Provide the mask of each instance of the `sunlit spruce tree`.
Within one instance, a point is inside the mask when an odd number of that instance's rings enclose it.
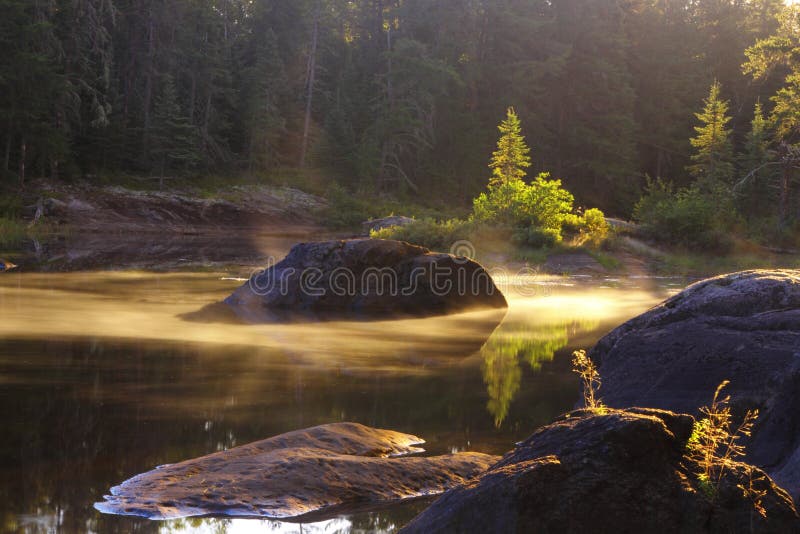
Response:
[[[508,107],[507,116],[498,127],[501,136],[497,144],[497,150],[493,153],[489,167],[492,169],[492,177],[490,181],[490,187],[522,180],[526,175],[526,169],[531,166],[530,150],[521,133],[521,123],[513,107]]]
[[[731,140],[731,131],[727,126],[731,119],[728,113],[729,106],[728,102],[721,99],[721,85],[715,81],[710,88],[709,96],[704,100],[704,110],[696,115],[701,124],[695,128],[697,135],[690,140],[691,144],[695,151],[691,159],[693,163],[688,170],[698,181],[699,185],[706,186],[713,186],[723,183],[730,183],[734,174],[733,155],[733,148]]]

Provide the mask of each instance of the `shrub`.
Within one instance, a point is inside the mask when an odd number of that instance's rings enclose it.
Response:
[[[526,232],[532,232],[532,241],[551,241],[551,236],[555,236],[555,242],[560,242],[562,238],[561,233],[563,226],[575,217],[572,212],[574,198],[571,193],[561,187],[561,180],[549,180],[549,174],[543,173],[536,177],[532,183],[527,184],[521,180],[514,180],[490,186],[488,192],[480,194],[473,202],[473,220],[494,225],[507,226]]]
[[[594,363],[587,355],[586,350],[580,350],[573,353],[573,371],[580,376],[583,386],[583,396],[584,404],[587,409],[594,410],[602,412],[605,408],[598,395],[601,384],[601,379],[598,370]]]
[[[728,384],[726,380],[717,387],[710,406],[701,408],[700,411],[705,417],[697,421],[686,447],[686,457],[697,466],[696,476],[710,499],[716,498],[720,484],[726,471],[731,468],[737,459],[745,456],[745,448],[740,442],[741,438],[750,436],[758,414],[757,410],[747,411],[741,424],[737,427],[733,426],[730,404],[730,396],[719,397],[722,391]],[[756,510],[764,516],[766,511],[760,504],[760,498],[751,478],[748,486],[739,486],[746,496],[752,497]]]
[[[333,182],[328,188],[325,196],[328,202],[328,206],[321,215],[326,223],[335,228],[349,228],[358,226],[365,221],[371,218],[372,212],[368,203],[360,199],[355,195],[351,193],[337,183]]]
[[[515,230],[512,235],[512,240],[516,246],[527,246],[535,248],[552,247],[559,245],[563,240],[560,230],[548,228],[539,228],[531,226],[526,228],[520,228]]]
[[[698,250],[723,252],[729,250],[733,244],[728,232],[737,220],[732,198],[722,190],[707,191],[696,187],[685,188],[673,193],[670,185],[660,181],[649,182],[647,191],[637,204],[634,215],[637,220],[642,223],[647,234],[657,240]]]
[[[579,230],[581,237],[581,241],[595,247],[599,247],[604,242],[608,236],[609,230],[609,226],[602,211],[596,208],[586,210],[580,222]]]
[[[435,250],[446,252],[450,251],[451,246],[458,241],[470,239],[475,228],[474,223],[460,219],[451,219],[439,222],[431,218],[424,218],[404,226],[395,226],[371,232],[371,237],[378,239],[391,239],[403,241],[419,245]]]

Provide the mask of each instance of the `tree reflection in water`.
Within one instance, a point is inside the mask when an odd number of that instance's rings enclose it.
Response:
[[[557,351],[567,347],[570,337],[580,331],[595,331],[600,325],[600,320],[584,319],[586,320],[563,320],[555,323],[535,324],[512,321],[504,322],[481,348],[483,378],[486,385],[489,398],[487,409],[494,418],[495,426],[499,428],[507,416],[511,404],[520,388],[522,376],[521,362],[526,362],[534,372],[540,371],[543,363],[552,361]]]

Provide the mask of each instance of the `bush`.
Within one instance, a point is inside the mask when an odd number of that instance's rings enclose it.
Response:
[[[737,218],[731,197],[722,190],[704,191],[696,187],[685,188],[673,193],[670,185],[660,181],[649,182],[647,191],[635,208],[634,217],[643,224],[646,233],[656,240],[697,250],[724,252],[733,247],[729,232]]]
[[[475,227],[474,223],[460,219],[451,219],[439,222],[431,218],[424,218],[404,226],[396,226],[371,232],[371,237],[378,239],[390,239],[408,242],[426,247],[433,250],[448,252],[455,242],[471,239]]]
[[[579,224],[580,242],[588,244],[594,247],[598,247],[607,239],[609,232],[609,226],[602,211],[596,208],[592,208],[585,211],[584,215],[580,219]]]
[[[560,180],[549,180],[549,173],[541,173],[530,185],[520,180],[514,180],[490,186],[489,191],[480,195],[473,202],[473,220],[494,225],[508,226],[527,233],[534,229],[545,231],[543,235],[554,235],[557,243],[562,239],[561,233],[563,226],[575,217],[572,213],[574,197],[566,190],[562,188]],[[533,239],[537,240],[540,236],[536,235]]]
[[[562,236],[560,231],[552,228],[539,228],[531,226],[527,228],[521,228],[514,231],[512,237],[512,241],[519,246],[527,246],[535,248],[552,247],[559,245],[563,240]]]

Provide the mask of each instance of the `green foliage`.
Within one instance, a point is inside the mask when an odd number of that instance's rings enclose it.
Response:
[[[726,472],[740,459],[745,455],[745,447],[741,444],[742,439],[750,436],[755,422],[758,416],[758,410],[747,411],[739,427],[733,427],[733,418],[730,407],[730,396],[719,397],[722,391],[728,384],[727,380],[720,384],[715,392],[711,405],[700,409],[704,417],[696,421],[686,447],[685,457],[696,466],[696,475],[701,489],[712,500],[716,499],[721,482]],[[761,513],[765,513],[752,482],[748,487],[740,486],[747,496],[753,496],[755,508]]]
[[[171,76],[166,75],[162,83],[162,90],[155,102],[154,122],[151,140],[153,145],[151,152],[155,160],[156,169],[163,176],[165,172],[175,169],[181,169],[185,170],[197,164],[200,159],[198,151],[198,134],[196,129],[181,110],[178,101],[175,86]]]
[[[492,178],[489,186],[497,186],[523,180],[526,175],[526,169],[531,166],[530,151],[521,133],[521,123],[513,107],[507,109],[507,118],[497,127],[501,134],[497,144],[497,150],[493,153],[489,167],[492,169]]]
[[[727,126],[731,119],[728,115],[729,103],[720,98],[721,86],[716,80],[712,85],[708,96],[704,101],[704,108],[702,112],[696,114],[697,119],[701,122],[700,126],[694,127],[697,135],[690,140],[695,152],[692,156],[693,165],[689,167],[690,173],[699,181],[712,187],[719,183],[730,183],[734,173],[733,158],[733,146],[731,140],[731,131]]]
[[[480,194],[473,202],[473,219],[480,222],[497,225],[505,225],[513,228],[540,231],[553,236],[560,242],[562,229],[565,224],[576,220],[573,210],[574,198],[571,193],[561,187],[561,180],[549,180],[549,173],[541,173],[532,183],[527,184],[521,180],[514,180],[490,186],[488,192]]]
[[[474,223],[460,219],[450,219],[441,222],[431,218],[424,218],[407,225],[387,228],[371,233],[371,237],[378,239],[393,239],[417,244],[437,251],[449,252],[452,245],[459,241],[472,239],[476,228]]]
[[[709,192],[696,187],[684,188],[674,192],[668,183],[658,180],[649,182],[647,191],[635,208],[634,216],[645,228],[650,237],[659,241],[696,250],[725,252],[732,246],[729,231],[736,219],[736,213],[731,197],[719,188]]]
[[[603,212],[596,208],[590,208],[585,211],[579,222],[580,241],[593,247],[599,247],[608,237],[610,229]]]

